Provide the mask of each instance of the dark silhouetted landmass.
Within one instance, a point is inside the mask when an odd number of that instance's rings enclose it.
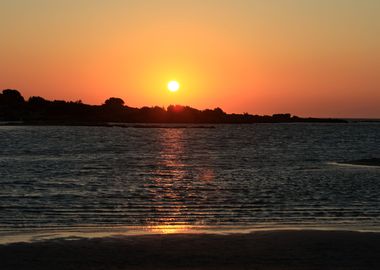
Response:
[[[0,95],[0,121],[21,121],[25,124],[44,124],[81,125],[99,125],[110,122],[117,123],[194,123],[198,124],[209,123],[281,123],[304,122],[320,122],[343,123],[348,122],[340,119],[310,118],[304,118],[293,116],[290,113],[259,116],[246,113],[242,114],[227,114],[220,108],[200,110],[188,106],[174,105],[170,105],[166,109],[158,106],[152,107],[133,108],[126,105],[122,99],[114,97],[107,99],[103,105],[92,105],[84,104],[80,101],[68,101],[58,100],[50,101],[43,98],[34,96],[25,100],[18,90],[6,89]]]

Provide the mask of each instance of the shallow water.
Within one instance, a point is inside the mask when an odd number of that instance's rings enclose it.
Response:
[[[349,124],[287,124],[219,125],[214,129],[147,128],[67,127],[46,127],[26,126],[0,127],[0,232],[19,232],[27,230],[62,229],[94,227],[124,227],[133,226],[154,227],[178,225],[184,226],[239,227],[326,227],[376,230],[380,229],[380,167],[340,166],[336,162],[376,157],[380,157],[380,123],[354,123]]]

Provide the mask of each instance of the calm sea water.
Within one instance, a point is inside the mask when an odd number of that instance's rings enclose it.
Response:
[[[219,125],[214,129],[145,128],[69,127],[28,127],[24,126],[0,127],[0,231],[19,231],[33,229],[116,226],[193,225],[216,226],[260,226],[265,227],[288,226],[326,226],[375,229],[380,229],[380,167],[342,166],[334,162],[375,157],[380,157],[380,124],[287,124]]]

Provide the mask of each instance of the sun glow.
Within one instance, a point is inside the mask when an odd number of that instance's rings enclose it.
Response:
[[[176,81],[170,81],[167,86],[169,91],[174,92],[178,91],[180,87],[180,84]]]

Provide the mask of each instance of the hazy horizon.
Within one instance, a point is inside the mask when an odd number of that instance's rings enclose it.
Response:
[[[181,1],[167,0],[145,1],[49,1],[45,0],[27,1],[15,1],[5,0],[0,2],[0,34],[2,41],[0,72],[0,89],[18,89],[26,99],[31,96],[41,96],[50,100],[80,100],[89,104],[101,104],[109,97],[121,97],[128,106],[135,107],[176,104],[186,105],[199,109],[220,107],[228,113],[272,114],[277,113],[290,113],[301,116],[348,118],[380,118],[380,35],[380,1],[373,0],[357,1],[349,0],[315,1],[288,0],[284,1],[206,0]],[[177,80],[181,86],[179,92],[173,93],[165,89],[169,80]]]

